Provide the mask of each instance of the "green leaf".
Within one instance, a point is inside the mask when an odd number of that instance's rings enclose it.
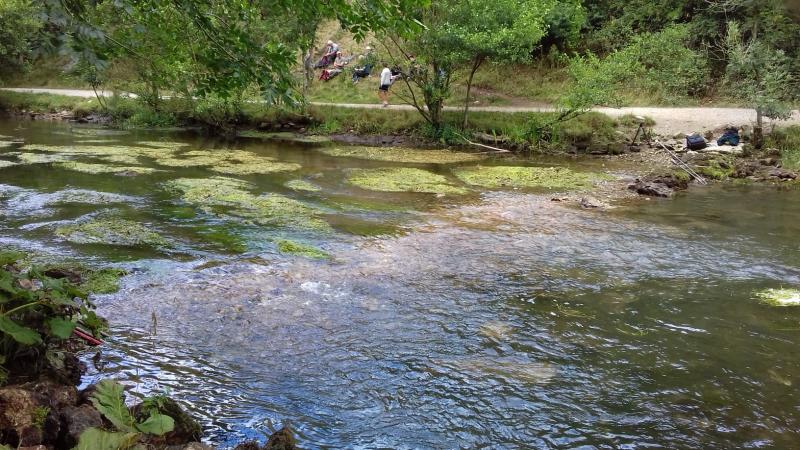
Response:
[[[140,423],[136,424],[136,428],[141,432],[158,436],[171,432],[174,428],[174,422],[173,418],[155,411],[152,411],[147,419]]]
[[[12,295],[16,293],[17,289],[13,285],[14,278],[10,272],[3,270],[0,273],[0,292],[5,292]]]
[[[109,432],[95,428],[88,428],[80,435],[78,445],[72,450],[125,450],[133,447],[138,440],[139,434],[135,433]]]
[[[76,324],[70,320],[65,319],[61,317],[53,317],[47,321],[51,334],[61,339],[65,339],[69,338],[76,326]]]
[[[123,395],[123,386],[117,382],[112,380],[104,380],[97,384],[96,389],[91,400],[96,409],[102,414],[118,429],[125,432],[131,432],[135,431],[135,421],[125,403]]]
[[[9,335],[18,342],[25,345],[34,345],[42,342],[40,335],[34,330],[20,325],[5,316],[0,316],[0,331],[1,331]]]

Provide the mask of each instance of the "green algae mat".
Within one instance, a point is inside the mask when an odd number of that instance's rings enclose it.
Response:
[[[347,182],[359,188],[376,191],[389,192],[412,192],[442,194],[467,194],[468,189],[455,185],[445,177],[428,171],[414,168],[379,168],[377,169],[351,169],[348,173]]]
[[[144,246],[159,247],[167,245],[167,241],[159,234],[140,223],[131,220],[111,218],[99,218],[59,227],[55,230],[55,234],[71,242],[79,244],[103,244],[121,246]]]
[[[579,172],[566,168],[558,167],[489,166],[471,166],[457,168],[453,170],[454,175],[467,184],[487,188],[538,188],[564,190],[576,190],[589,188],[601,181],[611,179],[606,174]]]
[[[192,204],[205,211],[221,215],[235,216],[261,225],[280,226],[321,231],[330,231],[330,226],[319,217],[320,212],[302,202],[274,193],[256,195],[249,191],[256,186],[241,180],[219,176],[208,178],[182,178],[166,182],[166,188],[178,193],[185,202]]]
[[[800,306],[800,290],[794,289],[781,288],[779,289],[767,289],[756,293],[756,297],[760,299],[762,303],[772,306],[786,307],[787,306]]]
[[[448,164],[478,161],[484,159],[481,155],[437,149],[430,150],[392,147],[377,147],[356,146],[352,147],[326,147],[318,149],[322,152],[330,156],[341,157],[349,157],[361,159],[389,162],[423,164]]]

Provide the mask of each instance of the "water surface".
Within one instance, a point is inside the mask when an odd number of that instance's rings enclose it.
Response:
[[[254,183],[259,193],[277,192],[322,210],[333,231],[325,233],[255,225],[211,214],[183,202],[161,184],[173,178],[213,176],[206,168],[179,168],[140,177],[83,174],[46,165],[21,165],[0,169],[0,243],[99,264],[115,264],[131,270],[120,293],[96,297],[101,312],[112,320],[114,334],[103,351],[107,362],[102,374],[92,369],[89,380],[110,375],[123,381],[137,394],[168,391],[202,419],[209,442],[225,447],[244,436],[260,439],[273,427],[290,422],[304,448],[648,448],[792,448],[800,437],[800,395],[794,384],[800,381],[800,308],[776,308],[757,303],[752,293],[762,288],[800,286],[800,191],[758,186],[697,188],[673,200],[638,202],[604,212],[582,210],[550,201],[550,195],[520,191],[476,191],[464,197],[377,193],[350,187],[343,180],[348,168],[393,166],[398,164],[327,156],[309,147],[249,140],[226,142],[185,134],[134,133],[91,137],[59,124],[3,122],[0,133],[32,143],[66,145],[90,138],[126,144],[164,139],[186,142],[194,149],[244,149],[303,166],[297,172],[237,177]],[[55,225],[108,211],[150,225],[176,244],[166,250],[71,244],[52,234]],[[317,261],[280,254],[274,247],[277,238],[289,238],[315,245],[332,254],[332,260]],[[72,189],[119,195],[111,203],[61,203],[55,200]],[[283,183],[296,178],[309,179],[324,189],[316,194],[291,191]],[[594,171],[603,163],[596,161],[546,161]],[[450,176],[448,165],[410,165]],[[1,150],[0,158],[13,161],[13,146]]]

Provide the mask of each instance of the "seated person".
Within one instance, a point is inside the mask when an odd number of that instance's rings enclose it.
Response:
[[[717,141],[717,145],[726,145],[737,146],[740,141],[740,137],[738,133],[738,129],[734,127],[728,127],[723,134]]]
[[[359,56],[359,62],[363,64],[363,66],[359,68],[355,68],[352,75],[352,80],[354,84],[358,83],[360,78],[365,78],[369,76],[374,65],[365,61],[364,55]]]
[[[322,68],[327,67],[334,63],[339,53],[339,46],[331,40],[328,40],[325,49],[325,53],[315,66],[315,68]]]

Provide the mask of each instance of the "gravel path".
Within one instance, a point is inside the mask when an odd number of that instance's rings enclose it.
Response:
[[[615,117],[630,114],[645,116],[652,118],[657,123],[653,128],[656,133],[669,135],[681,132],[701,132],[705,130],[717,130],[728,124],[739,126],[755,122],[755,111],[751,109],[737,108],[697,107],[634,107],[612,108],[598,107],[593,110]],[[86,98],[95,96],[92,90],[36,88],[2,88],[2,90],[29,93],[44,93]],[[552,111],[553,107],[541,106],[475,106],[470,108],[471,111],[498,112],[543,112]],[[333,106],[345,108],[380,109],[381,104],[320,103],[312,101],[312,105],[323,106]],[[800,124],[800,112],[794,111],[792,118],[787,121],[775,122],[779,125],[793,125]],[[390,105],[388,109],[397,110],[414,110],[410,105]],[[111,97],[112,92],[102,91],[102,95]],[[459,110],[461,107],[446,107],[447,110]]]

